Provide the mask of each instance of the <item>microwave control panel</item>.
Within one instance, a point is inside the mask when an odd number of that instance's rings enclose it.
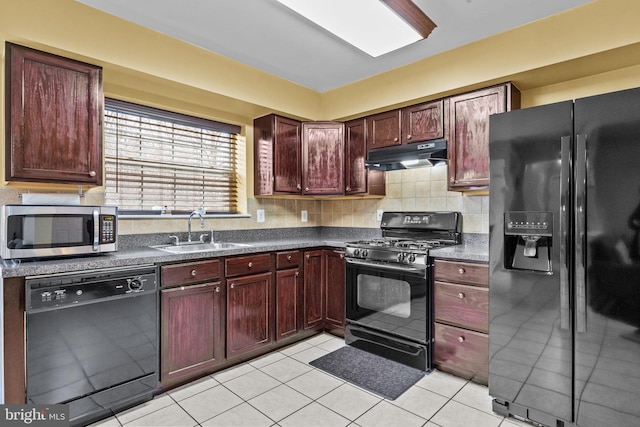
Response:
[[[99,227],[100,233],[100,243],[115,243],[116,239],[117,232],[116,227],[116,215],[100,215],[100,223]]]

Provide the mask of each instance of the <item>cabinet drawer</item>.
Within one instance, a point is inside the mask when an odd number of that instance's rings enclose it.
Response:
[[[225,269],[227,277],[265,272],[267,272],[271,270],[270,254],[267,253],[263,254],[259,254],[229,258],[225,259]]]
[[[204,261],[162,266],[161,273],[162,287],[165,288],[206,281],[214,281],[220,278],[220,261],[217,259]]]
[[[488,332],[488,288],[439,282],[436,281],[434,285],[435,307],[435,320],[483,332]]]
[[[278,270],[298,267],[301,263],[302,255],[300,251],[288,251],[286,252],[278,252],[276,255],[276,267]]]
[[[478,286],[488,287],[488,265],[479,263],[471,263],[452,261],[445,261],[436,259],[434,263],[435,267],[434,272],[434,280],[460,283]]]
[[[435,323],[435,343],[434,356],[436,368],[473,381],[482,384],[487,385],[488,381],[488,335],[459,328]]]

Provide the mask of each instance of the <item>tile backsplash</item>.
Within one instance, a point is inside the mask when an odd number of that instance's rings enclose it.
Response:
[[[409,211],[434,211],[438,210],[459,211],[463,214],[463,233],[488,233],[489,196],[485,195],[467,195],[457,192],[447,192],[447,167],[436,166],[432,168],[423,168],[386,172],[386,198],[336,199],[291,199],[257,198],[249,197],[247,205],[249,217],[206,218],[205,230],[222,230],[328,226],[329,227],[354,227],[379,228],[380,223],[376,218],[377,210],[388,211],[394,210]],[[121,234],[141,234],[186,231],[186,218],[169,218],[133,219],[120,219],[119,224]],[[20,203],[19,190],[6,186],[0,189],[0,202],[4,204]],[[101,194],[99,189],[94,189],[87,192],[83,204],[100,204]],[[265,210],[265,222],[257,222],[257,209]],[[302,223],[301,214],[303,210],[307,211],[307,221]],[[195,226],[194,232],[200,232],[200,226]]]

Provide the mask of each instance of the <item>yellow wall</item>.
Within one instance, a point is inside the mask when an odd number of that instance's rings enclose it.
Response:
[[[596,0],[586,5],[353,84],[324,93],[319,93],[96,10],[72,0],[3,0],[0,5],[0,42],[9,41],[103,66],[104,95],[241,125],[247,140],[247,192],[252,195],[252,118],[274,111],[304,120],[345,119],[511,80],[521,89],[523,107],[640,86],[640,28],[635,20],[640,14],[640,3],[636,0]],[[387,195],[385,199],[336,201],[248,199],[247,209],[254,217],[246,219],[210,219],[208,225],[219,229],[325,225],[377,227],[375,209],[454,209],[463,211],[466,232],[488,232],[488,201],[486,196],[470,196],[446,191],[446,169],[417,172],[409,171],[387,173]],[[184,219],[157,221],[121,221],[121,231],[128,233],[182,230]],[[17,196],[21,189],[5,186],[0,189],[0,203],[19,203]],[[266,209],[267,221],[263,224],[255,223],[255,209]],[[301,209],[309,211],[309,223],[299,223]],[[89,193],[87,200],[100,200],[100,188]],[[4,129],[4,105],[0,103],[0,126]],[[0,88],[0,97],[4,99],[4,83]]]

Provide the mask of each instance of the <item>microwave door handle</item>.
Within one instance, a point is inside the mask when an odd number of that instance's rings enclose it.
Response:
[[[99,248],[99,213],[98,209],[94,209],[93,212],[93,221],[94,225],[93,230],[93,251],[97,252]]]

